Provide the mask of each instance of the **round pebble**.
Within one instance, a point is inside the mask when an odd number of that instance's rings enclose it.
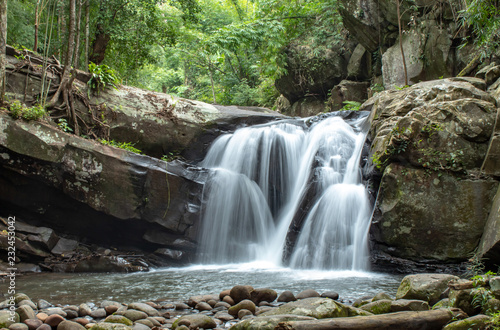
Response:
[[[36,318],[32,318],[34,319],[28,319],[24,320],[24,323],[28,326],[29,330],[34,330],[36,329],[44,323],[40,320]]]
[[[49,316],[45,313],[41,312],[42,313],[38,313],[36,316],[40,321],[45,322],[45,321],[48,317]]]
[[[52,327],[57,327],[59,324],[60,323],[65,320],[62,316],[57,314],[54,314],[47,317],[44,323],[49,325]]]
[[[28,325],[27,325],[24,323],[14,323],[10,325],[8,329],[11,330],[29,330]]]

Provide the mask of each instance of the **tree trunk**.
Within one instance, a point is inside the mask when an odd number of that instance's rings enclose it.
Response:
[[[210,76],[211,85],[213,100],[213,104],[216,104],[216,99],[214,83],[213,76],[213,71],[212,64],[210,59],[208,59],[208,64]]]
[[[67,33],[66,21],[65,10],[64,11],[65,6],[65,2],[64,0],[60,0],[59,3],[59,34],[58,32],[59,40],[59,51],[60,61],[65,64],[66,60],[64,57],[67,51],[67,49],[65,49],[66,44],[65,41],[65,37]]]
[[[34,42],[33,51],[36,52],[37,52],[38,44],[38,39],[39,21],[39,16],[40,4],[40,0],[37,0],[35,9],[35,13],[34,34]]]
[[[109,33],[106,33],[101,25],[98,25],[95,37],[92,48],[92,53],[90,59],[90,61],[98,65],[102,63],[105,57],[105,52],[110,40],[110,36]]]
[[[457,316],[463,316],[463,312],[459,309],[453,308],[415,312],[409,311],[367,316],[347,317],[320,320],[306,321],[291,321],[279,323],[275,329],[284,330],[373,330],[389,330],[394,329],[417,330],[425,329],[428,330],[440,330],[449,322]]]
[[[6,73],[5,69],[6,67],[6,50],[7,28],[7,0],[0,0],[0,105],[4,103],[5,97]]]
[[[85,4],[85,51],[84,49],[85,55],[85,71],[88,72],[89,59],[90,39],[90,0],[87,0]]]
[[[399,0],[396,0],[397,10],[398,21],[399,35],[399,41],[402,58],[404,71],[405,82],[405,86],[408,86],[408,77],[407,68],[406,64],[404,51],[403,47],[402,32],[401,19],[400,8],[400,4]]]
[[[80,51],[80,35],[81,27],[80,29],[81,22],[81,18],[82,0],[78,0],[78,12],[76,16],[76,36],[75,38],[76,42],[75,46],[74,55],[73,66],[75,70],[79,69]]]

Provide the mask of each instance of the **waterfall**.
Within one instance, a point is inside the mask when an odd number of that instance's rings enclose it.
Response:
[[[371,208],[367,192],[361,181],[360,157],[366,134],[362,127],[366,117],[347,121],[340,116],[333,115],[318,121],[317,117],[300,120],[292,120],[238,129],[234,133],[221,136],[213,143],[201,165],[212,171],[203,191],[204,201],[199,239],[199,261],[203,263],[228,263],[264,260],[279,264],[285,256],[285,250],[289,247],[287,258],[292,268],[365,270],[368,258],[367,237],[371,214]],[[293,226],[300,228],[300,233],[291,241],[291,230]]]

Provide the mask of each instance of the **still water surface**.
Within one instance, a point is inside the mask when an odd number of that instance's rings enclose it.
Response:
[[[46,273],[21,276],[17,278],[16,291],[28,294],[33,300],[43,298],[52,303],[67,304],[79,304],[85,302],[99,302],[103,300],[114,300],[125,303],[136,301],[183,301],[194,295],[205,294],[217,294],[236,285],[251,285],[256,288],[270,287],[280,293],[288,289],[296,294],[305,289],[314,289],[320,293],[327,291],[337,291],[342,301],[348,302],[365,295],[373,295],[382,291],[394,296],[403,276],[364,272],[346,271],[325,271],[289,269],[261,263],[249,263],[219,266],[194,266],[182,268],[165,268],[143,273],[119,274],[88,274]]]

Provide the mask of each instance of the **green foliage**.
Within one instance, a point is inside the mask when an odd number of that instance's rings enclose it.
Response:
[[[66,119],[62,118],[60,118],[57,124],[59,128],[65,132],[73,132],[73,130],[68,124]]]
[[[178,158],[179,158],[179,155],[173,152],[168,152],[168,153],[162,156],[161,160],[166,161],[164,162],[169,162],[173,161]]]
[[[116,89],[120,82],[115,71],[104,64],[100,65],[97,65],[91,62],[89,65],[89,73],[91,74],[91,78],[87,83],[90,88],[91,89],[98,92],[103,89],[107,87],[112,87]]]
[[[114,140],[111,140],[99,139],[99,143],[100,141],[102,144],[111,146],[115,147],[129,151],[139,154],[143,153],[142,152],[142,151],[134,147],[135,144],[134,144],[130,142],[118,142]]]
[[[45,108],[40,105],[36,105],[31,107],[27,107],[17,100],[15,100],[8,105],[8,109],[11,116],[15,119],[21,118],[28,121],[39,120],[43,118],[46,114]]]
[[[343,108],[339,109],[342,111],[346,110],[349,111],[358,111],[360,108],[362,104],[360,102],[352,101],[344,101],[343,104],[344,104]]]

